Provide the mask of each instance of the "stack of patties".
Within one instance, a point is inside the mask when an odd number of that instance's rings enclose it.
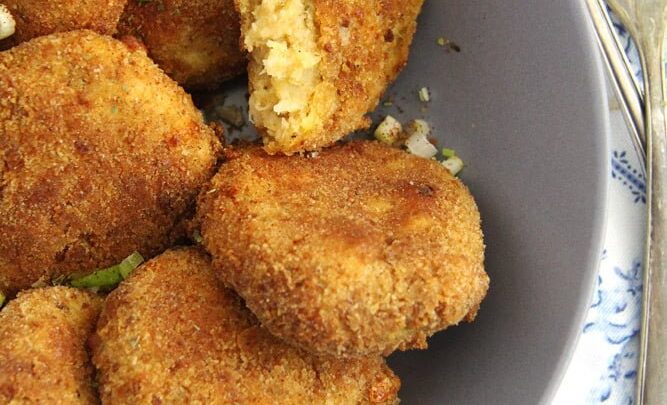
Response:
[[[429,336],[461,321],[473,321],[488,288],[479,211],[467,188],[440,163],[376,141],[337,142],[347,134],[371,125],[367,116],[406,63],[422,0],[247,0],[225,1],[132,0],[101,6],[100,18],[114,28],[66,32],[91,24],[37,31],[26,17],[16,26],[23,32],[0,57],[0,291],[11,299],[0,314],[0,402],[36,404],[77,403],[130,404],[397,404],[400,381],[383,359],[396,350],[423,349]],[[249,111],[264,143],[224,146],[217,126],[208,127],[185,90],[219,88],[247,67],[250,87]],[[63,18],[73,13],[68,1],[54,1],[49,16]],[[28,12],[35,9],[32,1],[14,0],[10,6]],[[138,251],[149,260],[133,270],[141,260],[127,267]],[[53,284],[93,287],[93,292]]]

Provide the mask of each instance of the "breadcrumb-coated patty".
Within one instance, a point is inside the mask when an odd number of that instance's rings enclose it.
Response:
[[[250,112],[255,124],[264,137],[265,149],[271,154],[281,152],[289,155],[299,151],[320,149],[356,130],[369,127],[370,121],[366,114],[375,108],[384,90],[396,77],[407,62],[410,46],[423,0],[235,0],[241,15],[242,42],[250,54],[249,68]]]
[[[31,285],[37,281],[116,264],[136,250],[148,258],[170,247],[177,235],[175,224],[192,208],[199,189],[211,176],[221,147],[213,131],[206,125],[188,95],[170,79],[138,48],[131,48],[116,40],[87,31],[75,31],[37,38],[0,54],[0,236],[0,290],[11,293]]]
[[[167,74],[186,88],[197,89],[216,87],[226,80],[245,72],[246,64],[246,55],[241,51],[240,40],[240,21],[232,0],[159,0],[153,1],[129,0],[118,27],[118,35],[131,35],[141,39],[146,46],[150,56]]]
[[[98,404],[97,394],[93,385],[93,370],[87,351],[86,342],[95,325],[102,303],[102,298],[85,291],[64,287],[49,287],[22,292],[0,312],[0,403],[21,404]]]
[[[96,333],[91,340],[94,363],[98,370],[102,403],[110,404],[198,403],[209,404],[395,404],[400,382],[379,356],[349,361],[330,358],[318,358],[283,343],[263,329],[235,293],[221,285],[213,274],[208,256],[196,248],[182,248],[169,251],[146,263],[109,295],[105,302]]]
[[[0,40],[0,50],[8,48],[36,37],[61,32],[83,29],[89,29],[105,35],[113,35],[127,0],[2,0],[12,15],[16,23],[16,30],[14,35],[4,40]]]
[[[356,141],[321,151],[316,157],[267,155],[260,147],[243,150],[224,165],[199,196],[198,213],[203,243],[212,256],[214,269],[222,280],[236,290],[267,329],[278,336],[313,353],[352,356],[368,354],[388,354],[396,349],[425,348],[427,336],[465,319],[472,321],[490,283],[483,266],[484,248],[478,209],[467,188],[436,161],[421,158],[376,142]]]

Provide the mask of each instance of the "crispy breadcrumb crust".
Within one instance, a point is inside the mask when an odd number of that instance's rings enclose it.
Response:
[[[97,396],[93,383],[93,369],[87,352],[86,341],[93,330],[102,303],[102,299],[88,292],[65,287],[50,287],[22,292],[0,312],[0,403],[25,404],[98,404]]]
[[[4,40],[0,40],[0,50],[8,48],[36,37],[59,32],[64,32],[81,29],[89,29],[105,35],[113,35],[127,0],[3,0],[2,3],[7,6],[16,23],[16,30],[14,35]]]
[[[0,236],[0,290],[11,293],[42,280],[77,272],[86,272],[117,263],[136,250],[149,258],[172,245],[178,234],[175,225],[186,212],[192,209],[199,188],[212,176],[220,149],[219,141],[212,130],[204,124],[200,113],[193,105],[190,97],[170,79],[137,47],[129,48],[116,40],[87,31],[75,31],[35,39],[0,54]]]
[[[169,251],[145,264],[110,294],[105,302],[96,333],[91,340],[94,363],[98,370],[102,403],[126,404],[185,403],[224,404],[395,404],[400,382],[379,356],[351,361],[315,357],[283,343],[264,330],[235,294],[221,285],[212,272],[208,256],[195,248],[183,248]]]
[[[377,142],[357,141],[321,151],[315,156],[270,156],[257,147],[239,151],[236,157],[227,162],[199,196],[198,217],[205,247],[213,256],[213,266],[220,278],[238,292],[268,330],[287,341],[313,353],[352,356],[371,354],[388,354],[396,349],[425,348],[427,336],[465,319],[472,321],[490,283],[483,266],[484,250],[479,211],[467,188],[436,161],[418,157]]]
[[[268,132],[263,123],[262,115],[257,110],[251,99],[250,110],[259,131],[263,133],[265,148],[270,154],[281,153],[290,155],[296,152],[321,149],[356,130],[370,127],[370,119],[365,115],[376,107],[384,90],[398,75],[408,60],[409,49],[416,27],[416,20],[424,0],[303,0],[306,8],[314,10],[314,21],[320,57],[319,70],[321,81],[335,89],[334,98],[328,97],[324,100],[311,100],[311,103],[322,103],[331,104],[332,108],[326,108],[327,114],[313,131],[289,134]],[[241,15],[241,27],[242,35],[250,30],[254,21],[253,11],[263,0],[234,0]],[[261,62],[251,52],[249,66],[249,84],[251,95],[264,69]]]
[[[172,78],[188,89],[216,88],[224,81],[245,72],[246,58],[240,47],[240,21],[232,0],[161,0],[149,1],[129,0],[118,27],[118,35],[131,35],[141,39],[146,46],[150,57]]]

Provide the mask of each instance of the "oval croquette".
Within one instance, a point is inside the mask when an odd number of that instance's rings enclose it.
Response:
[[[118,27],[118,35],[131,35],[140,39],[146,46],[150,57],[171,77],[185,87],[191,89],[214,88],[226,80],[245,72],[246,58],[240,47],[240,21],[232,0],[197,0],[193,1],[175,0],[164,0],[147,2],[139,0],[129,0]]]
[[[235,289],[268,330],[287,341],[313,353],[349,356],[390,353],[396,349],[425,348],[428,335],[464,320],[473,318],[490,282],[483,268],[484,247],[478,209],[467,188],[436,161],[421,158],[376,142],[358,141],[321,151],[316,157],[267,155],[260,147],[239,151],[238,156],[227,162],[200,195],[198,213],[204,245],[212,255],[214,269],[222,280]]]
[[[98,404],[97,394],[93,385],[93,369],[87,352],[86,341],[93,330],[102,303],[102,299],[88,292],[65,287],[50,287],[22,292],[0,312],[0,404]]]
[[[241,16],[242,41],[250,59],[248,70],[250,91],[249,110],[253,121],[264,138],[265,149],[270,153],[282,153],[290,155],[297,152],[321,149],[356,130],[369,127],[370,121],[366,114],[375,108],[386,87],[394,80],[407,62],[410,46],[423,0],[235,0]]]
[[[191,209],[199,189],[211,177],[221,146],[213,131],[205,125],[188,95],[161,71],[140,49],[129,48],[119,41],[87,31],[76,31],[37,38],[0,54],[0,236],[0,291],[12,293],[36,282],[116,264],[135,251],[149,257],[167,249],[178,235],[176,223]]]
[[[318,358],[283,343],[265,331],[233,292],[223,287],[213,275],[208,256],[194,248],[171,250],[146,263],[109,295],[104,305],[96,333],[91,340],[94,363],[98,370],[102,403],[110,404],[200,403],[207,404],[395,404],[400,382],[379,356],[349,361],[329,358]]]
[[[0,49],[6,49],[10,47],[37,37],[59,32],[63,32],[81,29],[89,29],[105,35],[113,35],[127,0],[3,0],[2,3],[8,8],[16,23],[16,30],[14,35],[0,42]]]

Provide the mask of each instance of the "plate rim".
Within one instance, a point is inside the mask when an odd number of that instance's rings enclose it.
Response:
[[[603,169],[599,175],[601,179],[594,193],[597,197],[595,215],[592,222],[593,226],[591,241],[591,248],[587,265],[581,268],[589,272],[584,278],[586,282],[580,286],[578,309],[573,318],[576,322],[571,323],[561,355],[539,403],[544,404],[551,404],[564,378],[573,357],[595,290],[595,280],[599,272],[601,255],[604,249],[605,236],[608,223],[608,205],[609,181],[607,177],[611,165],[607,157],[609,152],[611,132],[607,79],[599,49],[595,38],[595,34],[587,11],[583,2],[572,0],[566,3],[572,9],[572,15],[578,20],[572,25],[581,32],[580,39],[580,45],[590,51],[591,57],[588,70],[584,72],[589,82],[596,91],[592,96],[600,108],[596,109],[596,116],[591,117],[600,123],[602,129],[600,133],[598,159]]]

